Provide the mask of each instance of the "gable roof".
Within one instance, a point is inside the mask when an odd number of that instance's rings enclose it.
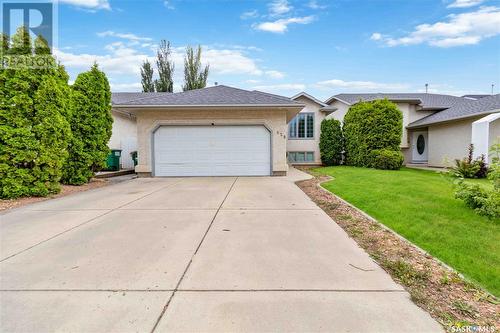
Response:
[[[301,97],[304,97],[310,100],[323,107],[328,107],[328,104],[325,103],[316,98],[309,94],[305,92],[301,92],[291,97],[292,100],[296,100]]]
[[[435,113],[411,123],[406,128],[413,128],[420,127],[432,124],[439,123],[471,117],[477,115],[500,112],[500,94],[497,94],[475,100],[469,99],[462,103],[454,106],[442,111]]]
[[[113,93],[112,101],[114,107],[160,107],[164,108],[173,107],[182,107],[239,106],[267,107],[271,106],[290,107],[302,107],[305,106],[287,97],[256,91],[250,91],[222,85],[180,92],[170,93]]]
[[[492,95],[482,94],[469,94],[461,96],[464,98],[473,99],[479,99],[485,97],[491,96]]]
[[[142,98],[146,98],[153,97],[157,95],[165,94],[167,93],[161,92],[146,92],[148,93],[140,92],[113,92],[111,97],[112,101],[112,104],[121,104],[130,101]]]
[[[350,105],[354,104],[360,101],[370,101],[387,98],[389,100],[395,102],[405,102],[420,105],[423,110],[442,110],[462,103],[469,100],[465,98],[449,95],[422,93],[365,93],[353,94],[343,93],[332,96],[325,103],[329,104],[336,100],[344,103]]]

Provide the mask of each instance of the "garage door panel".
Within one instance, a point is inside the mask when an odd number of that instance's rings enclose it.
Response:
[[[154,160],[156,176],[224,176],[247,175],[269,175],[271,168],[270,134],[265,126],[162,126],[154,134]]]

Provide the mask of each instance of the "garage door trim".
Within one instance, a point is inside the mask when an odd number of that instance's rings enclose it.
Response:
[[[188,122],[176,123],[178,122],[170,123],[164,123],[160,122],[155,125],[151,132],[150,143],[151,148],[150,153],[151,173],[153,177],[156,177],[155,162],[155,134],[160,127],[171,126],[175,127],[190,126],[194,127],[198,126],[203,127],[212,126],[216,127],[227,126],[262,126],[269,132],[270,136],[269,144],[270,146],[270,152],[269,161],[270,167],[269,174],[272,175],[273,173],[273,132],[266,124],[261,122],[243,123],[221,123],[209,122],[203,123],[197,122],[193,124]]]

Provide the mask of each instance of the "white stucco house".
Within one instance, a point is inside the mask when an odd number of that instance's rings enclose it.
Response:
[[[401,149],[405,158],[405,164],[421,164],[431,166],[444,167],[449,165],[453,160],[463,158],[466,154],[469,143],[474,143],[477,156],[484,154],[488,157],[488,149],[500,135],[500,117],[497,116],[500,111],[500,94],[483,96],[467,97],[459,97],[448,95],[421,93],[399,93],[341,94],[335,95],[323,102],[306,93],[300,93],[291,98],[307,105],[290,124],[287,146],[290,162],[294,164],[320,164],[319,147],[319,132],[320,122],[325,118],[333,118],[342,122],[345,115],[351,106],[360,101],[369,101],[386,98],[396,104],[403,114],[403,133],[401,143]],[[299,140],[293,136],[300,136]],[[492,114],[496,116],[485,117]]]
[[[500,135],[500,94],[474,98],[432,94],[341,94],[335,95],[323,102],[304,92],[290,98],[262,92],[244,90],[221,85],[191,91],[172,93],[113,93],[112,110],[114,120],[112,137],[109,144],[111,149],[122,149],[122,168],[133,167],[130,151],[138,151],[138,164],[134,170],[141,176],[205,176],[286,175],[289,164],[321,164],[319,145],[321,121],[327,117],[342,121],[350,106],[358,102],[387,98],[397,105],[403,116],[403,134],[400,146],[407,164],[414,163],[443,167],[455,159],[465,157],[469,143],[475,143],[477,156],[488,153],[488,149]]]

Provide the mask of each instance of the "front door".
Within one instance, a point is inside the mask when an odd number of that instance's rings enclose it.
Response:
[[[413,162],[420,163],[427,162],[428,158],[428,135],[427,131],[420,131],[416,132],[413,132],[412,137],[412,158]]]

